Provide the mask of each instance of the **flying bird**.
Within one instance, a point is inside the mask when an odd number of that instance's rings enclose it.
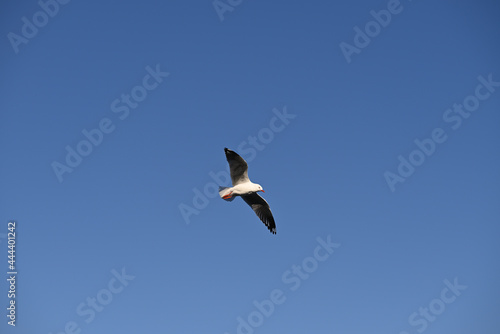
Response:
[[[271,233],[276,234],[276,225],[272,213],[268,204],[257,192],[264,192],[263,188],[258,184],[251,182],[248,176],[248,164],[242,157],[235,152],[227,148],[224,148],[226,158],[229,164],[232,187],[219,187],[219,194],[221,198],[227,201],[231,201],[239,195],[253,210],[260,219],[267,227]]]

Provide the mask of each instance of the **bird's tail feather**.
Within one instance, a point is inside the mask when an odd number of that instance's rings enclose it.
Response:
[[[227,198],[223,198],[223,197],[231,192],[231,187],[223,187],[219,186],[219,194],[221,198],[227,201],[233,201],[235,197],[236,196],[234,196]]]

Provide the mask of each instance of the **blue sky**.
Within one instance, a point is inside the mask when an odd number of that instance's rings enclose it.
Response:
[[[1,333],[307,333],[499,333],[499,256],[500,142],[500,49],[498,43],[500,4],[492,1],[228,1],[126,1],[3,1],[1,15],[0,144],[3,159],[0,168],[0,243],[3,277],[7,277],[7,222],[16,220],[16,328],[6,324],[9,286],[4,278],[0,283]],[[251,179],[264,187],[277,224],[277,234],[272,236],[241,198],[228,203],[212,195],[216,183],[211,175],[224,175],[227,168],[223,147],[234,149],[249,161]]]

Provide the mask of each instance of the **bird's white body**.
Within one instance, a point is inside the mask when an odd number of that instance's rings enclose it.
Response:
[[[229,198],[224,198],[224,196],[231,195],[231,200],[234,199],[234,196],[238,196],[245,195],[253,193],[260,191],[262,191],[262,187],[258,184],[248,181],[248,182],[237,184],[236,186],[230,187],[221,187],[219,191],[220,197],[224,199],[228,199]]]

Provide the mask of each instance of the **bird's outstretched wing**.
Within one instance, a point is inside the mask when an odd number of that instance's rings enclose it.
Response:
[[[248,182],[250,181],[248,177],[248,166],[245,160],[235,152],[227,148],[224,148],[225,154],[230,167],[230,173],[233,187],[238,184]]]
[[[242,195],[243,200],[249,205],[260,219],[267,227],[271,233],[276,234],[276,227],[274,219],[272,213],[268,204],[263,198],[256,193],[252,193],[248,195]]]

